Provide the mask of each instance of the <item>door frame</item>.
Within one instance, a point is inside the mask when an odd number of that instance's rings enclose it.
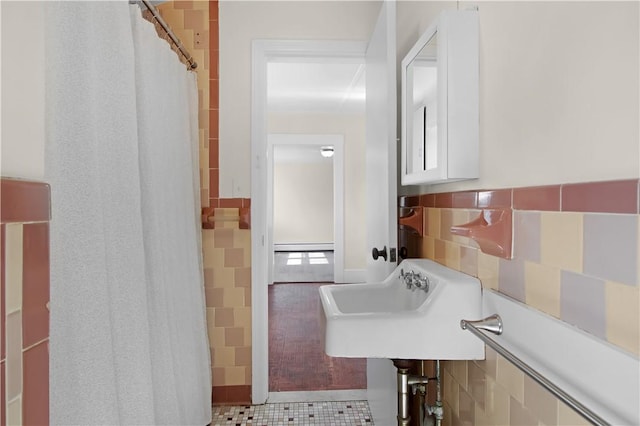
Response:
[[[268,394],[268,259],[267,230],[267,67],[268,61],[277,58],[340,58],[347,60],[354,57],[364,61],[367,42],[359,41],[278,40],[253,40],[252,45],[251,133],[251,195],[252,211],[251,240],[252,254],[251,258],[252,276],[251,290],[252,298],[251,308],[252,320],[252,404],[264,404],[267,400]]]
[[[333,241],[334,263],[334,282],[342,282],[344,275],[344,153],[344,136],[335,134],[295,134],[269,133],[267,147],[267,183],[268,187],[267,194],[267,247],[271,247],[268,251],[268,283],[273,284],[273,259],[275,248],[273,240],[274,204],[274,185],[273,176],[275,165],[274,146],[317,146],[319,151],[320,147],[330,145],[334,146],[334,154],[332,158],[333,178]]]

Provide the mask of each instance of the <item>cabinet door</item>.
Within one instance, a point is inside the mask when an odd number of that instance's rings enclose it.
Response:
[[[446,182],[453,180],[478,178],[478,143],[479,139],[478,88],[479,77],[478,64],[478,20],[476,11],[446,11],[427,29],[402,61],[402,145],[401,176],[403,185]]]

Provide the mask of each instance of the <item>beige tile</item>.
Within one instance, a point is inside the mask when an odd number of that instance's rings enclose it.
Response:
[[[475,425],[473,426],[494,426],[496,425],[492,422],[490,418],[478,404],[476,404],[475,411]]]
[[[206,307],[206,311],[205,309],[206,315],[207,326],[208,328],[210,324],[212,326],[210,327],[215,327],[215,309],[211,307]]]
[[[209,341],[212,348],[218,348],[225,347],[225,328],[221,327],[216,327],[212,325],[212,322],[208,322],[208,327]]]
[[[252,330],[251,326],[246,326],[248,327],[244,327],[244,338],[243,345],[239,345],[242,346],[251,346],[252,342]]]
[[[243,327],[247,327],[251,325],[251,307],[233,307],[233,314],[234,326]]]
[[[514,397],[519,403],[524,403],[524,374],[508,361],[502,357],[498,357],[497,362],[496,382],[501,385],[506,389],[510,396]]]
[[[435,239],[429,236],[424,236],[421,240],[421,257],[428,259],[435,259]]]
[[[237,208],[231,208],[228,207],[224,208],[216,208],[215,211],[215,216],[225,217],[230,218],[239,216],[239,209]]]
[[[246,346],[244,343],[244,329],[239,327],[234,327],[230,328],[225,328],[225,346],[229,347]]]
[[[444,413],[443,415],[442,426],[452,426],[453,411],[451,406],[450,405],[447,401],[443,401],[443,409]]]
[[[475,405],[473,400],[469,393],[465,391],[461,386],[459,389],[459,421],[464,425],[475,425]]]
[[[445,370],[444,375],[443,373],[444,400],[449,403],[450,406],[453,413],[457,417],[459,413],[458,411],[459,409],[459,386],[452,376],[449,371]],[[452,360],[447,363],[452,363]]]
[[[245,262],[244,254],[245,250],[240,248],[229,248],[224,250],[224,266],[228,268],[239,268],[246,267]]]
[[[188,47],[194,46],[194,31],[192,30],[185,29],[181,31],[176,29],[175,33],[178,37],[184,46],[190,46]]]
[[[23,228],[22,224],[11,224],[5,224],[5,272],[5,291],[6,295],[5,308],[7,314],[22,309],[22,292],[23,270]]]
[[[233,247],[236,248],[250,249],[251,245],[251,234],[250,230],[239,229],[233,231]]]
[[[452,361],[452,369],[451,369],[453,377],[465,390],[468,386],[467,378],[468,380],[467,361],[461,360]]]
[[[225,249],[234,247],[234,231],[231,229],[220,229],[218,228],[213,231],[214,233],[214,248],[223,248]]]
[[[468,391],[474,401],[478,404],[480,408],[484,409],[486,397],[486,373],[475,363],[471,361],[467,362],[468,371]]]
[[[558,402],[558,419],[556,424],[559,426],[586,426],[591,424],[578,414],[571,408],[562,402]]]
[[[528,408],[530,412],[535,414],[539,420],[548,425],[553,425],[557,422],[558,408],[558,400],[548,391],[535,382],[535,381],[527,376],[524,376],[524,406]]]
[[[486,382],[485,409],[485,413],[489,420],[489,425],[509,425],[509,415],[510,397],[507,391],[493,380],[488,378]]]
[[[527,426],[538,426],[538,420],[535,415],[535,413],[533,413],[527,408],[522,405],[521,402],[516,400],[515,398],[511,397],[510,400],[510,414],[509,423],[510,425]]]
[[[451,226],[453,226],[453,209],[444,208],[440,210],[440,239],[449,241],[453,241],[453,236],[450,231]]]
[[[252,382],[252,370],[250,366],[246,366],[245,369],[245,384],[251,384]]]
[[[193,3],[193,9],[201,10],[209,11],[209,1],[205,0],[194,0]]]
[[[485,374],[495,380],[496,376],[497,360],[498,354],[494,350],[489,347],[485,345],[485,359],[473,361]]]
[[[227,385],[225,378],[225,368],[223,367],[213,367],[212,370],[212,381],[215,387],[216,386],[220,386]]]
[[[560,319],[560,270],[555,267],[543,265],[526,261],[525,264],[525,295],[527,304],[539,310]]]
[[[203,262],[204,268],[210,268],[217,269],[224,268],[225,250],[222,248],[213,248],[207,247],[203,252]]]
[[[460,251],[460,245],[456,243],[445,241],[445,265],[448,267],[457,271],[460,271],[460,262],[461,258]]]
[[[231,347],[219,347],[213,349],[213,358],[212,362],[214,367],[230,367],[235,365],[235,348]]]
[[[228,307],[222,307],[220,308],[216,308],[214,313],[215,321],[215,327],[234,327],[234,308]]]
[[[249,246],[250,247],[243,248],[243,264],[240,268],[247,268],[251,267],[251,247]]]
[[[242,366],[246,367],[251,366],[252,362],[252,347],[237,347],[235,353],[235,366]]]
[[[541,212],[541,263],[545,265],[554,266],[563,269],[575,272],[582,272],[583,244],[583,215],[579,213],[555,212]]]
[[[430,237],[438,239],[440,238],[441,216],[441,209],[437,208],[427,208],[427,218],[428,228],[426,229],[427,233]]]
[[[637,356],[640,355],[640,288],[625,285],[613,282],[606,282],[605,285],[607,340],[612,343],[624,349],[633,353]]]
[[[239,222],[237,221],[222,221],[224,222],[220,222],[219,224],[221,228],[234,229],[239,229]],[[218,223],[215,225],[218,226]]]
[[[244,298],[245,292],[243,288],[225,288],[223,296],[223,306],[225,307],[234,308],[241,307],[245,306]]]
[[[219,308],[224,307],[223,304],[224,288],[217,288],[210,286],[205,286],[205,299],[207,308]]]
[[[213,269],[213,286],[217,288],[222,288],[229,289],[234,287],[234,268],[217,267]],[[231,306],[226,304],[225,304],[225,306]]]
[[[6,421],[6,425],[22,425],[22,398],[18,397],[12,401],[7,404]]]
[[[201,188],[201,207],[209,207],[209,199],[208,188],[204,188],[204,185],[202,190]],[[208,176],[207,179],[208,181]]]
[[[488,255],[478,250],[477,268],[478,266],[478,278],[481,280],[483,288],[487,289],[498,289],[499,265],[499,258]]]
[[[184,18],[183,10],[166,7],[161,9],[161,15],[166,22],[177,32],[180,27],[181,29]]]
[[[225,384],[230,386],[235,385],[245,385],[245,367],[239,366],[232,367],[225,367]]]
[[[468,223],[470,220],[470,211],[463,209],[452,209],[452,226],[462,225]],[[471,239],[466,237],[451,234],[451,240],[459,244],[469,246]]]
[[[234,276],[235,280],[234,285],[236,287],[242,287],[251,288],[251,268],[247,267],[248,268],[234,268]]]
[[[460,246],[460,270],[466,274],[477,277],[478,273],[478,267],[477,263],[478,255],[478,249],[473,248],[465,246]]]

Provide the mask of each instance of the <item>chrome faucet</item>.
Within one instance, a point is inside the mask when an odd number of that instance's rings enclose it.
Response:
[[[428,276],[423,276],[420,272],[417,273],[411,270],[405,273],[403,269],[401,269],[399,278],[404,281],[407,289],[415,290],[416,288],[429,292],[429,280]]]

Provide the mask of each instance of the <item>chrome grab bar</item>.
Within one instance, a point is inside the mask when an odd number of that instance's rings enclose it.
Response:
[[[497,314],[478,321],[461,320],[460,325],[463,330],[468,330],[483,341],[486,344],[554,395],[576,411],[580,415],[585,419],[594,425],[601,426],[611,425],[603,419],[556,385],[544,376],[481,331],[484,330],[498,335],[502,334],[502,320]]]

